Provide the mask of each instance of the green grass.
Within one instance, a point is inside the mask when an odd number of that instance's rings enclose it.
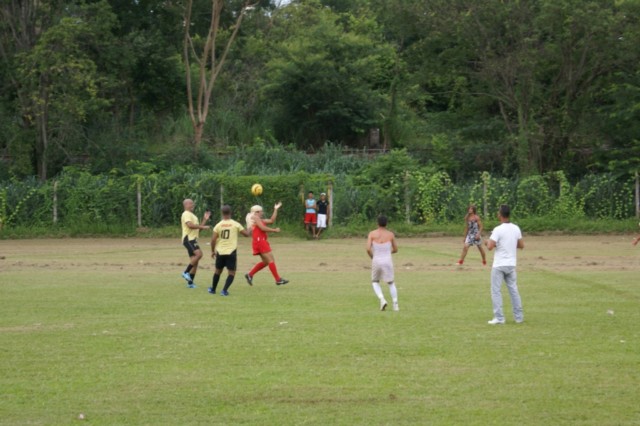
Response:
[[[369,281],[368,261],[362,239],[307,241],[277,237],[271,239],[280,271],[292,283],[278,288],[266,270],[257,275],[252,288],[239,276],[227,298],[205,292],[212,272],[206,261],[197,276],[198,289],[187,290],[179,277],[186,257],[178,239],[79,239],[0,241],[0,389],[0,424],[76,424],[79,412],[86,416],[85,424],[276,424],[281,425],[314,424],[640,424],[640,326],[640,288],[636,285],[640,250],[631,246],[629,236],[574,237],[531,237],[520,256],[519,281],[526,317],[525,323],[494,326],[485,324],[492,317],[489,293],[489,267],[481,267],[477,251],[471,251],[463,267],[451,266],[460,252],[459,238],[399,239],[400,251],[395,257],[401,312],[379,312]],[[240,272],[253,264],[247,239],[240,246]],[[504,290],[506,313],[511,306]]]
[[[132,224],[79,223],[68,226],[21,226],[0,228],[0,240],[7,239],[38,238],[105,237],[172,238],[179,226],[147,227],[137,228]],[[554,233],[568,235],[594,235],[631,233],[639,231],[637,219],[595,219],[575,218],[571,219],[548,217],[535,217],[523,219],[514,218],[513,222],[517,223],[530,234]],[[459,236],[464,230],[464,220],[455,222],[422,224],[406,223],[399,220],[393,221],[389,227],[401,237]],[[364,223],[355,223],[335,225],[326,231],[333,238],[349,238],[366,236],[375,221]],[[305,239],[304,227],[301,223],[277,223],[288,235]],[[495,217],[485,218],[485,229],[491,229],[499,223]]]
[[[75,224],[68,226],[21,226],[0,228],[0,239],[49,238],[88,237],[130,237],[153,238],[172,238],[180,226],[147,227],[137,228],[131,224],[114,224],[92,223],[90,224]],[[569,235],[593,235],[632,233],[639,231],[637,219],[617,220],[613,219],[558,218],[546,217],[536,218],[514,219],[528,234],[538,234],[553,233]],[[390,226],[400,237],[458,236],[464,231],[463,219],[455,222],[422,224],[408,224],[398,220],[393,220]],[[335,238],[351,238],[366,235],[375,221],[363,223],[353,223],[336,225],[328,229],[326,233]],[[298,223],[277,223],[289,235],[304,239],[305,234],[302,222]],[[490,229],[498,224],[497,218],[485,219],[485,229]]]

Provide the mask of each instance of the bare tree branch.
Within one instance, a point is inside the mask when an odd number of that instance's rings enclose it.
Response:
[[[185,65],[185,71],[187,91],[188,110],[193,126],[196,127],[196,121],[194,113],[191,78],[189,53],[190,35],[191,13],[193,0],[187,0],[186,6],[184,23],[185,29],[185,35],[183,45],[183,58]]]
[[[203,129],[208,116],[212,92],[220,72],[223,66],[231,47],[237,36],[246,11],[256,6],[260,1],[246,1],[237,18],[232,32],[221,55],[216,55],[217,42],[220,26],[221,13],[224,6],[224,0],[211,0],[211,18],[208,33],[201,54],[197,54],[190,35],[191,15],[193,0],[187,0],[187,5],[185,9],[185,36],[183,46],[183,51],[187,83],[188,107],[190,116],[194,130],[194,142],[196,151],[201,142]],[[199,67],[198,86],[195,107],[193,96],[193,84],[190,74],[190,59],[191,55],[197,62]]]

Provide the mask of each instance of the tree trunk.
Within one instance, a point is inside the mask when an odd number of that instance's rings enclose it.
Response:
[[[516,156],[519,172],[523,176],[529,175],[532,171],[530,161],[530,144],[528,128],[528,121],[521,105],[518,105],[518,132],[516,138]]]
[[[185,32],[183,42],[183,58],[185,66],[188,104],[188,110],[194,132],[194,155],[197,157],[202,141],[204,128],[208,115],[212,91],[231,46],[235,40],[245,14],[246,10],[251,9],[257,5],[258,1],[245,0],[242,8],[239,13],[232,31],[221,54],[217,54],[217,46],[216,42],[219,30],[220,18],[224,4],[224,0],[211,0],[211,15],[209,29],[203,49],[201,53],[196,53],[190,33],[193,0],[188,0],[185,5],[184,22]],[[199,76],[198,81],[195,85],[197,90],[192,87],[193,82],[191,76],[191,59],[192,55],[199,66]],[[197,91],[196,104],[194,106],[194,95]]]
[[[48,94],[48,80],[47,75],[44,74],[40,76],[39,83],[40,87],[39,92],[39,98],[42,103],[38,108],[36,122],[38,128],[36,134],[39,140],[36,141],[36,158],[38,174],[40,180],[45,181],[48,176],[47,170],[48,162],[48,147],[49,143],[48,136]]]
[[[52,19],[51,14],[45,14],[39,18],[37,12],[41,6],[42,0],[3,0],[0,6],[0,21],[2,21],[0,36],[0,57],[6,63],[11,63],[17,54],[30,51],[36,43],[37,37],[49,27]],[[6,67],[6,75],[12,85],[20,107],[23,119],[23,130],[33,129],[34,122],[33,115],[33,103],[20,81],[16,67]],[[42,157],[44,153],[43,146],[47,145],[46,132],[44,138],[41,136],[42,128],[40,119],[35,118],[36,139],[33,147],[35,168],[40,179],[45,180],[47,176],[46,161]],[[43,128],[47,127],[45,122]]]
[[[399,77],[396,72],[396,76],[392,81],[390,89],[390,102],[388,115],[383,123],[383,149],[386,151],[391,149],[393,140],[397,137],[397,125],[397,81]]]
[[[194,126],[194,153],[197,157],[202,140],[204,129],[205,122],[197,122]]]
[[[38,176],[41,181],[45,181],[47,178],[47,155],[48,145],[47,128],[46,117],[39,115],[37,118],[36,147],[36,159]]]

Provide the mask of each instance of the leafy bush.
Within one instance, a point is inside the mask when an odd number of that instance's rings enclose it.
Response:
[[[450,207],[451,202],[454,198],[456,189],[453,184],[450,178],[446,172],[438,172],[430,175],[419,173],[415,175],[418,188],[416,207],[419,209],[422,220],[427,223],[434,222],[440,222],[452,219],[455,214]]]
[[[612,174],[602,174],[600,175],[587,175],[576,185],[575,190],[577,195],[581,198],[583,206],[583,210],[586,217],[602,219],[603,218],[612,218],[619,219],[631,217],[635,212],[633,198],[633,183],[631,180],[625,181],[616,180]]]
[[[33,178],[21,180],[13,178],[0,184],[0,224],[4,229],[25,226],[49,226],[53,224],[54,192],[57,198],[58,226],[76,229],[92,226],[103,230],[135,228],[137,221],[137,189],[141,192],[142,225],[153,228],[177,226],[184,198],[192,198],[196,203],[196,214],[201,215],[206,208],[212,210],[216,220],[221,203],[228,203],[234,208],[237,217],[242,217],[253,204],[262,204],[269,215],[275,202],[282,201],[284,206],[279,215],[280,223],[301,223],[304,209],[303,201],[309,189],[318,194],[332,189],[333,223],[344,225],[370,224],[379,214],[385,214],[396,222],[430,225],[461,221],[469,204],[475,204],[481,214],[486,210],[491,220],[501,203],[512,205],[514,218],[540,220],[541,226],[550,221],[585,219],[625,219],[634,217],[633,180],[617,180],[613,175],[589,175],[573,186],[561,171],[518,179],[498,178],[484,172],[473,181],[454,183],[448,173],[428,168],[419,168],[404,151],[394,151],[364,165],[354,158],[342,158],[335,148],[327,147],[321,155],[296,159],[276,149],[267,162],[273,166],[279,161],[286,161],[290,173],[235,175],[236,170],[257,166],[259,157],[266,154],[261,148],[246,151],[245,162],[225,172],[187,167],[160,170],[153,164],[136,161],[129,162],[123,170],[113,170],[109,173],[94,175],[84,169],[68,167],[53,181],[41,182]],[[304,167],[319,169],[323,160],[327,163],[326,169],[352,169],[347,173],[308,173]],[[248,190],[254,182],[260,182],[266,191],[259,197],[254,197]]]
[[[549,214],[552,208],[553,200],[549,193],[549,188],[544,177],[540,175],[532,175],[524,178],[519,182],[516,195],[517,199],[515,209],[520,217],[543,216]]]
[[[35,225],[46,222],[51,223],[51,209],[46,208],[51,205],[47,202],[46,193],[46,184],[43,184],[33,177],[20,181],[14,178],[4,184],[0,188],[0,228],[22,224],[30,224]],[[46,217],[48,213],[48,222]]]
[[[84,170],[68,167],[59,177],[57,186],[59,206],[59,215],[61,224],[97,223],[110,225],[115,224],[133,224],[135,220],[136,204],[136,194],[130,190],[130,177],[118,177],[115,173],[102,175],[92,175]]]

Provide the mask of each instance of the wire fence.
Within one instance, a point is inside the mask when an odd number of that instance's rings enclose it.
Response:
[[[156,227],[177,224],[182,210],[182,201],[187,197],[196,201],[196,212],[212,210],[215,218],[222,204],[229,204],[238,215],[246,213],[253,204],[261,204],[268,213],[275,203],[281,201],[285,207],[279,213],[279,221],[294,223],[302,220],[306,191],[326,192],[330,202],[330,219],[332,223],[341,224],[370,221],[380,214],[410,223],[446,222],[461,219],[470,204],[474,204],[486,216],[496,211],[500,204],[510,204],[515,217],[573,217],[623,219],[639,216],[640,188],[637,175],[621,179],[610,174],[590,175],[573,184],[569,183],[561,171],[518,179],[496,177],[484,172],[471,182],[454,183],[445,172],[431,173],[404,171],[385,186],[358,176],[299,173],[275,176],[231,176],[204,171],[170,171],[150,174],[112,175],[107,174],[95,175],[76,170],[61,174],[56,180],[41,182],[35,179],[14,180],[0,184],[0,227],[23,226],[59,226],[96,223]],[[259,198],[252,195],[249,188],[256,182],[263,184],[264,192]]]

